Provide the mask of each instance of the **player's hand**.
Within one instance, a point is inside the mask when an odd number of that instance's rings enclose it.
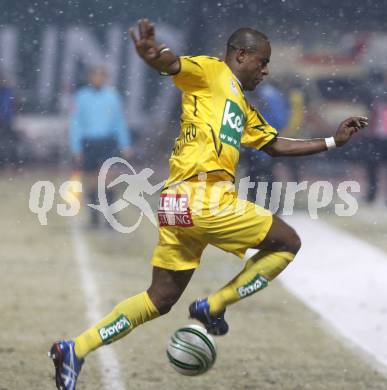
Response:
[[[161,50],[167,46],[164,44],[158,45],[155,40],[155,31],[154,24],[147,19],[141,19],[138,23],[138,33],[139,37],[137,37],[133,28],[129,29],[129,32],[134,43],[139,56],[147,62],[151,62],[159,57]]]
[[[368,126],[368,118],[358,116],[360,117],[352,117],[348,118],[341,123],[338,128],[334,137],[335,142],[337,147],[340,147],[347,143],[353,134],[354,134],[359,130]]]

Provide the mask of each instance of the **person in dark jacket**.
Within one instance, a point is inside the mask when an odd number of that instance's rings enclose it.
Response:
[[[4,72],[0,71],[0,168],[2,168],[13,165],[17,162],[17,136],[13,128],[13,122],[15,110],[15,100],[14,93],[7,80]]]

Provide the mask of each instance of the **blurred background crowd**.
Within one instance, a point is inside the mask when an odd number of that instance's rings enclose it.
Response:
[[[93,161],[93,151],[102,147],[101,156],[120,154],[138,166],[150,166],[161,177],[166,177],[170,152],[179,128],[179,94],[168,78],[160,76],[146,67],[137,56],[126,30],[141,17],[147,17],[157,24],[158,41],[165,43],[179,54],[223,56],[227,38],[237,27],[250,26],[266,32],[272,43],[271,73],[266,81],[247,97],[284,137],[326,137],[332,134],[341,120],[350,115],[362,115],[370,117],[370,126],[342,151],[309,158],[273,160],[261,152],[242,150],[242,174],[249,174],[253,180],[287,180],[300,181],[317,176],[323,180],[359,180],[362,184],[362,198],[367,202],[384,201],[387,197],[387,22],[383,3],[369,0],[320,1],[296,0],[269,1],[243,0],[195,0],[105,1],[89,0],[47,1],[3,0],[0,17],[0,169],[16,172],[44,166],[56,169],[72,169],[86,152]],[[76,127],[82,122],[85,128]]]

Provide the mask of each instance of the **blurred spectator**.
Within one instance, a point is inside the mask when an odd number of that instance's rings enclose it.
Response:
[[[15,164],[17,160],[17,135],[13,128],[13,120],[15,109],[15,100],[13,90],[9,85],[6,78],[5,73],[0,70],[0,169]]]
[[[117,91],[111,87],[106,86],[107,74],[105,68],[99,67],[91,69],[88,73],[89,84],[78,91],[75,95],[75,106],[72,114],[70,128],[70,148],[77,169],[82,171],[84,184],[87,192],[88,201],[93,204],[99,204],[97,191],[98,173],[104,161],[109,158],[120,155],[124,158],[129,159],[131,152],[131,138],[125,120],[120,97]],[[98,227],[100,211],[90,209],[91,214],[90,227]],[[107,196],[108,204],[112,203],[113,193],[107,190]]]
[[[283,83],[287,92],[287,99],[289,108],[287,122],[281,130],[281,136],[292,138],[299,138],[299,132],[304,121],[305,111],[305,97],[304,93],[298,84],[293,81],[295,76],[289,75],[286,82]],[[299,175],[300,167],[303,163],[301,161],[290,157],[278,160],[288,168],[292,176],[292,180],[296,182],[300,182]]]
[[[368,148],[370,152],[365,158],[366,164],[366,170],[369,183],[366,200],[369,202],[373,202],[376,198],[378,190],[378,175],[380,168],[384,168],[387,164],[387,78],[385,74],[379,72],[372,75],[371,79],[374,98],[373,102],[371,104],[371,113],[369,130],[365,133],[369,146]]]
[[[283,135],[290,136],[294,135],[298,130],[302,120],[303,114],[303,96],[298,90],[294,89],[287,91],[283,91],[272,83],[265,83],[259,87],[257,97],[248,98],[259,110],[267,121]],[[264,152],[252,149],[248,149],[244,151],[244,157],[246,160],[247,172],[253,182],[268,182],[267,195],[271,193],[272,184],[275,180],[274,173],[274,169],[275,161]],[[255,195],[249,194],[249,200],[255,203]],[[287,160],[287,164],[293,172],[296,169]],[[294,173],[296,182],[298,178],[297,173]]]

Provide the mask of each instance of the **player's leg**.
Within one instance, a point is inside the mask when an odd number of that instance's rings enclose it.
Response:
[[[62,341],[54,343],[49,354],[54,362],[56,374],[56,384],[58,389],[75,389],[76,382],[85,357],[88,353],[105,344],[109,344],[125,336],[136,327],[144,323],[168,312],[180,297],[192,276],[194,270],[175,271],[154,267],[151,285],[148,290],[127,299],[118,304],[107,316],[72,341]]]
[[[83,173],[83,183],[86,189],[86,198],[88,203],[95,205],[99,205],[98,191],[97,188],[98,175],[98,171],[94,170],[85,170]],[[99,224],[100,216],[100,212],[97,210],[92,208],[88,208],[90,213],[89,220],[89,228],[97,228]]]
[[[257,254],[253,255],[246,263],[245,267],[237,276],[221,289],[208,297],[208,301],[211,314],[220,313],[229,305],[251,295],[267,286],[268,282],[272,280],[281,273],[294,258],[301,246],[301,241],[295,230],[288,225],[278,217],[273,216],[273,222],[271,227],[265,238],[256,248],[261,250]]]
[[[243,270],[232,280],[222,288],[207,298],[193,302],[189,307],[190,316],[202,322],[209,332],[216,335],[227,334],[228,326],[224,318],[225,307],[258,291],[267,286],[268,282],[276,277],[294,258],[300,247],[300,239],[293,229],[277,217],[272,215],[269,211],[253,204],[234,197],[233,203],[234,207],[230,207],[230,201],[225,202],[221,199],[219,203],[222,212],[215,216],[211,216],[212,222],[211,227],[207,232],[209,243],[219,248],[242,257],[248,248],[256,248],[261,250],[248,260]]]
[[[148,290],[127,299],[121,302],[104,318],[99,322],[76,338],[74,339],[75,345],[75,351],[78,357],[83,357],[104,344],[108,344],[121,338],[130,332],[136,327],[148,321],[167,313],[177,301],[183,292],[192,276],[194,270],[175,271],[154,267],[151,285]]]
[[[82,146],[82,162],[83,186],[84,184],[87,200],[87,202],[91,204],[98,205],[99,203],[97,187],[98,179],[98,175],[99,163],[98,159],[100,154],[98,141],[90,139],[85,139]],[[98,226],[100,214],[99,211],[89,207],[90,216],[89,225],[91,228],[95,228]]]
[[[196,269],[192,269],[180,271],[173,271],[157,267],[153,267],[153,276],[151,285],[147,291],[149,297],[157,309],[158,313],[161,315],[168,313],[172,307],[178,300],[184,291],[190,280],[195,270]]]
[[[98,188],[98,176],[104,163],[110,158],[119,157],[120,153],[117,142],[114,137],[109,137],[101,141],[100,147],[100,151],[98,157],[98,171],[96,188]],[[114,203],[115,197],[115,193],[114,188],[106,188],[105,191],[106,196],[107,204],[110,205]],[[118,176],[117,171],[114,167],[110,167],[106,175],[107,182],[111,182]],[[106,221],[106,227],[110,227],[110,224]]]
[[[269,231],[263,240],[255,248],[257,249],[273,251],[285,251],[293,253],[295,255],[299,250],[301,246],[301,241],[299,236],[295,230],[276,215],[273,215],[273,221]]]

